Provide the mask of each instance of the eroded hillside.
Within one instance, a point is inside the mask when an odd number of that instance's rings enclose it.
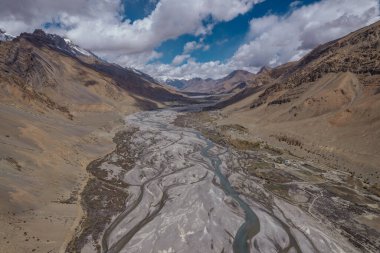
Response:
[[[117,129],[123,122],[122,117],[136,111],[159,108],[175,100],[187,100],[177,93],[158,84],[151,77],[134,70],[107,63],[88,51],[80,48],[67,39],[38,30],[31,34],[24,33],[12,40],[0,42],[0,161],[2,173],[0,180],[1,197],[0,202],[0,224],[3,233],[0,248],[12,252],[57,252],[71,239],[73,231],[81,217],[81,211],[79,193],[89,177],[84,169],[90,161],[112,150],[114,146],[112,139]]]
[[[266,78],[267,82],[259,85],[249,87],[213,107],[214,108],[223,108],[223,119],[220,120],[220,124],[238,123],[248,128],[256,140],[264,140],[307,158],[326,163],[335,168],[346,170],[375,184],[379,182],[379,169],[380,159],[379,155],[380,123],[380,75],[379,71],[380,67],[380,23],[378,22],[370,26],[363,28],[340,39],[321,45],[297,62],[289,63],[257,74],[255,78]]]

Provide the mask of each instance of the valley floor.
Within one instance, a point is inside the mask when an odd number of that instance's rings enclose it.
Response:
[[[88,180],[88,174],[85,169],[89,162],[112,151],[116,147],[112,140],[118,126],[123,125],[117,113],[106,112],[86,113],[76,114],[75,119],[71,120],[53,112],[41,113],[32,108],[3,104],[3,102],[0,106],[0,211],[0,252],[8,253],[31,252],[62,252],[72,237],[83,214],[79,195]]]
[[[350,174],[295,157],[272,147],[239,139],[221,138],[220,133],[191,114],[164,110],[136,113],[127,117],[125,129],[115,136],[116,149],[107,155],[90,163],[87,169],[91,176],[82,194],[82,203],[85,213],[75,236],[69,244],[66,252],[233,252],[377,252],[380,248],[380,198],[363,187],[362,182]],[[244,135],[244,129],[234,124],[232,130]]]

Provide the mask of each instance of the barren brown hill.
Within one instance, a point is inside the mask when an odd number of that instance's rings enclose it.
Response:
[[[212,89],[213,93],[226,93],[230,92],[233,93],[237,92],[246,87],[249,86],[250,82],[254,77],[255,76],[254,74],[247,71],[241,70],[237,70],[230,73],[230,74],[223,78],[218,80]]]
[[[380,21],[352,33],[340,39],[321,45],[297,62],[287,64],[264,72],[269,78],[269,82],[258,88],[249,87],[228,100],[220,102],[217,107],[224,107],[223,112],[225,117],[219,124],[239,122],[250,129],[256,137],[286,148],[295,154],[327,163],[331,167],[350,171],[369,180],[373,183],[379,183],[380,151]]]
[[[142,73],[105,62],[89,52],[78,47],[61,37],[47,34],[41,31],[37,31],[32,34],[23,34],[12,41],[0,42],[0,166],[1,170],[0,183],[0,223],[2,234],[0,245],[0,252],[37,252],[57,252],[65,246],[81,217],[81,212],[79,194],[88,177],[85,168],[90,161],[111,151],[114,146],[112,139],[118,126],[122,125],[124,116],[137,111],[161,107],[173,100],[187,100],[173,91],[161,86],[148,76]]]
[[[256,75],[251,75],[250,79],[245,81],[243,87],[236,87],[240,89],[232,88],[232,94],[216,104],[207,109],[220,109],[233,104],[241,100],[259,92],[263,90],[269,86],[273,84],[273,82],[276,78],[279,72],[283,72],[282,68],[283,69],[287,69],[284,67],[276,69],[271,69],[267,67],[263,67]]]

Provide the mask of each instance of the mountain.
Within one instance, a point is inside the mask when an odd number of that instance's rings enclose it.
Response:
[[[25,38],[35,43],[36,44],[48,46],[53,49],[58,50],[60,50],[72,56],[78,56],[82,55],[85,56],[92,56],[97,57],[89,51],[81,48],[73,43],[70,39],[64,38],[60,36],[53,34],[46,34],[43,30],[39,29],[36,29],[33,34],[24,33],[20,35],[23,38]]]
[[[267,67],[262,67],[258,73],[247,78],[247,79],[241,87],[237,86],[238,89],[235,88],[231,94],[227,96],[221,101],[214,105],[205,109],[221,109],[259,92],[272,83],[277,73],[275,73],[276,69],[270,69]]]
[[[73,57],[82,65],[87,68],[110,77],[112,78],[116,85],[133,94],[145,96],[158,101],[165,102],[186,99],[172,90],[167,90],[167,88],[163,87],[150,76],[141,72],[131,68],[124,68],[118,65],[109,63],[99,58],[87,50],[81,48],[74,44],[69,40],[56,35],[46,34],[41,30],[37,30],[32,34],[22,33],[19,38],[26,40],[37,47],[47,47],[64,55]]]
[[[188,80],[172,79],[167,80],[166,83],[184,92],[201,93],[214,93],[218,94],[223,93],[234,93],[246,87],[248,82],[253,78],[254,74],[247,71],[241,70],[237,70],[232,72],[224,78],[214,80],[210,78],[206,79],[198,78],[193,78]]]
[[[344,37],[319,46],[298,61],[288,63],[272,69],[264,68],[251,80],[252,84],[233,96],[217,104],[214,108],[221,108],[228,117],[223,122],[239,122],[267,141],[287,146],[291,150],[312,159],[322,160],[334,167],[339,166],[373,180],[372,174],[376,172],[380,164],[380,158],[378,154],[380,134],[380,92],[380,21],[349,34]],[[257,84],[258,78],[265,80],[262,84]],[[299,143],[299,147],[291,144]]]
[[[89,162],[111,151],[114,147],[112,139],[118,129],[122,129],[125,116],[138,111],[159,108],[175,102],[188,101],[182,95],[157,83],[153,78],[139,71],[106,62],[89,51],[79,47],[69,40],[56,35],[47,34],[40,29],[32,33],[24,33],[11,40],[3,32],[0,47],[0,166],[2,170],[0,180],[1,197],[0,202],[0,213],[8,218],[0,220],[0,226],[10,243],[24,241],[32,231],[36,237],[18,248],[19,252],[32,251],[32,243],[40,245],[38,251],[49,251],[54,247],[56,252],[63,245],[66,237],[71,238],[70,233],[72,226],[76,226],[80,202],[77,198],[77,192],[81,190],[87,178],[85,168]]]
[[[168,85],[174,87],[179,90],[184,92],[197,93],[208,93],[213,92],[212,90],[216,81],[216,80],[210,78],[206,79],[201,79],[203,78],[195,77],[197,78],[187,79],[189,80],[183,79],[168,79],[164,82]]]
[[[254,74],[247,71],[241,70],[235,70],[225,77],[221,79],[217,80],[214,90],[218,93],[232,92],[233,93],[242,89],[246,87],[250,84],[250,82],[255,76]]]
[[[209,93],[211,93],[215,91],[213,90],[217,81],[218,80],[215,80],[210,78],[204,79],[200,78],[196,77],[198,78],[193,78],[184,82],[187,84],[181,89],[181,91],[190,92]]]

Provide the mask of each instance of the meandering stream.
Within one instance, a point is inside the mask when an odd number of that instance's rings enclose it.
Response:
[[[243,201],[239,196],[239,195],[232,187],[228,179],[221,171],[220,166],[222,162],[219,158],[219,156],[210,154],[209,152],[215,145],[212,141],[208,140],[199,133],[196,133],[197,138],[204,140],[208,145],[201,150],[201,155],[207,159],[210,159],[213,166],[215,175],[217,175],[220,181],[220,185],[225,192],[235,200],[237,201],[239,205],[244,211],[245,216],[245,220],[237,232],[234,238],[233,244],[233,248],[234,252],[243,252],[241,253],[249,252],[249,247],[247,242],[249,242],[253,236],[257,234],[260,230],[260,224],[259,220],[257,216],[248,204]]]

